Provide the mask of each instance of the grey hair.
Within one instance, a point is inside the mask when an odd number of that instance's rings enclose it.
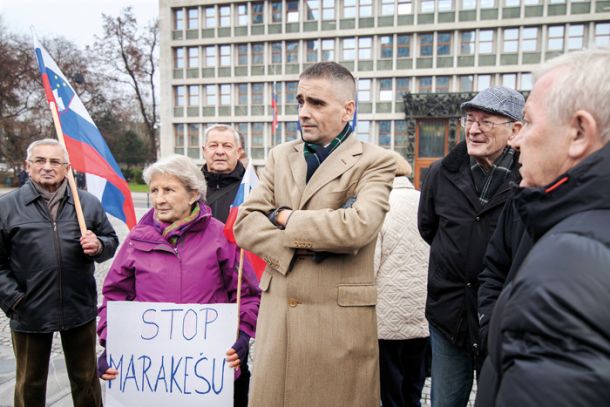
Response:
[[[203,141],[204,147],[207,143],[207,140],[210,132],[214,130],[229,131],[233,133],[235,143],[237,148],[242,147],[241,137],[238,131],[233,127],[227,124],[215,124],[205,129],[203,137]]]
[[[26,153],[26,160],[30,160],[32,158],[33,150],[37,147],[42,145],[46,145],[59,146],[64,154],[64,161],[69,164],[69,156],[67,151],[65,147],[56,139],[48,138],[43,139],[32,142],[27,148]]]
[[[599,127],[602,141],[605,143],[610,141],[610,104],[607,99],[610,94],[610,47],[587,49],[565,54],[548,61],[533,72],[534,83],[544,75],[553,71],[560,71],[546,97],[546,109],[551,119],[561,124],[567,123],[577,110],[585,110],[593,116]]]
[[[148,186],[152,178],[156,175],[170,175],[176,177],[185,187],[188,191],[195,191],[199,193],[198,199],[205,199],[207,186],[202,172],[194,163],[191,159],[183,155],[173,154],[157,161],[146,168],[143,172],[143,179]]]

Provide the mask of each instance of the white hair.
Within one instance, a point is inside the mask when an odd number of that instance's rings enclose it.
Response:
[[[69,164],[69,156],[67,151],[65,147],[56,139],[48,138],[43,139],[32,142],[27,148],[26,153],[26,160],[31,160],[34,149],[39,146],[43,145],[47,145],[58,146],[62,150],[64,157],[64,161]]]
[[[195,191],[199,193],[198,199],[205,199],[207,186],[203,174],[199,168],[195,165],[191,159],[185,156],[174,154],[159,160],[146,168],[143,172],[143,179],[148,186],[152,178],[156,175],[170,175],[176,177],[185,187],[188,191]]]
[[[603,143],[610,141],[610,104],[607,99],[610,94],[610,47],[587,49],[565,54],[548,61],[533,72],[534,81],[538,80],[544,75],[553,71],[559,72],[555,79],[551,88],[546,97],[546,108],[551,119],[561,124],[567,123],[577,110],[585,110],[593,116],[598,126]]]
[[[237,148],[242,147],[241,137],[238,131],[233,127],[227,124],[215,124],[205,129],[203,137],[203,141],[204,147],[207,143],[207,140],[210,132],[214,130],[226,131],[230,131],[233,135],[235,143]]]

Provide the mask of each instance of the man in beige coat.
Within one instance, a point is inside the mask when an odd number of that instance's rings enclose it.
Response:
[[[261,256],[268,264],[261,281],[263,293],[257,328],[257,338],[250,401],[250,407],[298,406],[379,407],[379,374],[375,306],[377,297],[373,267],[375,241],[389,206],[388,199],[394,175],[394,162],[386,151],[376,146],[358,141],[349,124],[354,113],[355,82],[352,74],[338,63],[324,62],[309,67],[300,76],[297,95],[302,139],[280,145],[271,151],[259,185],[240,209],[235,229],[238,245]]]

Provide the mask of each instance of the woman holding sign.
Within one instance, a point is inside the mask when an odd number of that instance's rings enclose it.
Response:
[[[224,224],[211,217],[211,210],[202,199],[206,196],[206,184],[202,173],[188,157],[173,155],[157,162],[145,169],[143,176],[148,186],[153,208],[146,213],[126,238],[109,271],[103,286],[103,303],[99,310],[100,321],[97,329],[101,345],[105,346],[107,330],[106,306],[108,301],[125,301],[191,303],[236,303],[238,281],[239,249],[225,238],[223,232]],[[241,296],[239,336],[232,348],[227,351],[227,360],[230,366],[239,369],[246,380],[249,376],[246,357],[250,338],[254,337],[260,299],[260,292],[254,272],[246,261],[244,267]],[[101,377],[106,380],[116,379],[117,369],[109,368],[104,352],[99,361]],[[244,386],[235,386],[235,406],[247,406],[247,380]]]

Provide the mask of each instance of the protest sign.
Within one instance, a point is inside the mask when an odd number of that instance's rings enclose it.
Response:
[[[107,357],[110,366],[118,370],[117,379],[107,382],[105,405],[111,407],[146,406],[232,406],[234,371],[225,360],[227,350],[234,344],[237,327],[237,304],[183,304],[116,301],[108,303]]]

